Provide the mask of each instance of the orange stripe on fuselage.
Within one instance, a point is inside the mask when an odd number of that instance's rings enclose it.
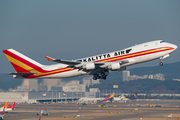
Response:
[[[136,57],[144,55],[153,54],[151,53],[156,53],[169,50],[170,50],[174,49],[170,47],[162,47],[164,48],[160,48],[148,50],[134,53],[129,54],[125,55],[118,56],[110,58],[99,60],[93,62],[111,62],[125,59],[130,58]],[[34,77],[40,77],[50,75],[64,72],[71,71],[71,69],[71,68],[66,68],[68,67],[60,69],[49,71],[39,72],[36,74],[34,74]],[[72,70],[76,70],[74,69],[72,69]],[[31,77],[30,75],[29,77]],[[32,76],[33,78],[33,75]]]
[[[162,47],[164,48],[160,48],[149,50],[138,52],[125,55],[122,55],[114,57],[104,59],[95,61],[93,62],[111,62],[125,59],[129,58],[136,57],[149,54],[156,53],[168,50],[172,50],[174,48],[168,47]]]

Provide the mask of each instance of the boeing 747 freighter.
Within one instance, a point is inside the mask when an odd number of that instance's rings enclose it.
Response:
[[[16,72],[12,73],[8,73],[11,75],[15,78],[50,78],[48,79],[55,78],[65,78],[78,76],[85,75],[93,75],[93,79],[95,80],[100,79],[106,79],[109,73],[109,71],[121,71],[126,70],[126,67],[132,65],[149,61],[157,59],[160,59],[160,63],[161,67],[163,64],[162,60],[168,57],[169,57],[170,53],[171,53],[177,49],[177,46],[173,44],[165,42],[166,41],[160,40],[155,40],[157,41],[153,41],[144,43],[130,47],[125,49],[112,52],[93,56],[79,59],[71,61],[67,60],[56,59],[46,56],[45,58],[50,61],[56,62],[59,64],[49,65],[43,65],[35,61],[16,51],[12,49],[3,50],[4,53],[16,71]]]

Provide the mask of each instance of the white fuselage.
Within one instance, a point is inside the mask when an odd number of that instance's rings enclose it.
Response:
[[[11,108],[5,108],[5,112],[8,111],[14,110]],[[4,108],[0,108],[0,112],[2,112]]]
[[[158,41],[154,41],[141,44],[137,45],[121,50],[109,53],[102,54],[85,58],[79,59],[74,61],[80,61],[85,63],[86,64],[88,62],[103,62],[106,64],[110,64],[113,62],[118,62],[127,60],[128,62],[124,64],[121,65],[121,68],[132,65],[144,62],[150,61],[156,59],[158,59],[162,57],[162,59],[169,56],[169,54],[173,52],[177,47],[176,45],[165,42],[161,40],[156,40]],[[88,73],[82,70],[76,69],[70,69],[72,70],[67,70],[67,72],[64,72],[50,75],[46,76],[38,77],[41,78],[64,78],[77,76],[84,75],[88,74]],[[67,67],[69,65],[61,64],[57,64],[53,65],[47,66],[46,65],[41,68],[45,70],[50,70],[62,68],[62,69]],[[117,58],[119,59],[116,59]]]
[[[132,99],[127,98],[123,95],[122,95],[118,97],[113,97],[113,101],[128,101]]]

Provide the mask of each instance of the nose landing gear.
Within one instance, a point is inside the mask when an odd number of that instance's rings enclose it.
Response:
[[[162,66],[163,66],[163,63],[161,58],[160,57],[160,61],[159,65]]]
[[[163,62],[160,62],[159,65],[162,66],[163,66]]]

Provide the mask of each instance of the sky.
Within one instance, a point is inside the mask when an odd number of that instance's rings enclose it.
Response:
[[[49,56],[60,59],[71,60],[95,55],[119,50],[138,44],[154,40],[164,40],[167,42],[175,44],[180,47],[180,0],[110,0],[63,0],[18,0],[14,1],[10,0],[0,0],[0,50],[1,48],[0,57],[0,73],[4,73],[15,72],[15,71],[1,50],[12,48],[33,59],[42,64],[48,65],[53,63],[46,60],[44,57]],[[179,47],[175,52],[170,55],[170,57],[162,61],[165,63],[171,63],[180,61]],[[154,61],[136,65],[133,67],[154,66],[159,64],[159,59]]]

